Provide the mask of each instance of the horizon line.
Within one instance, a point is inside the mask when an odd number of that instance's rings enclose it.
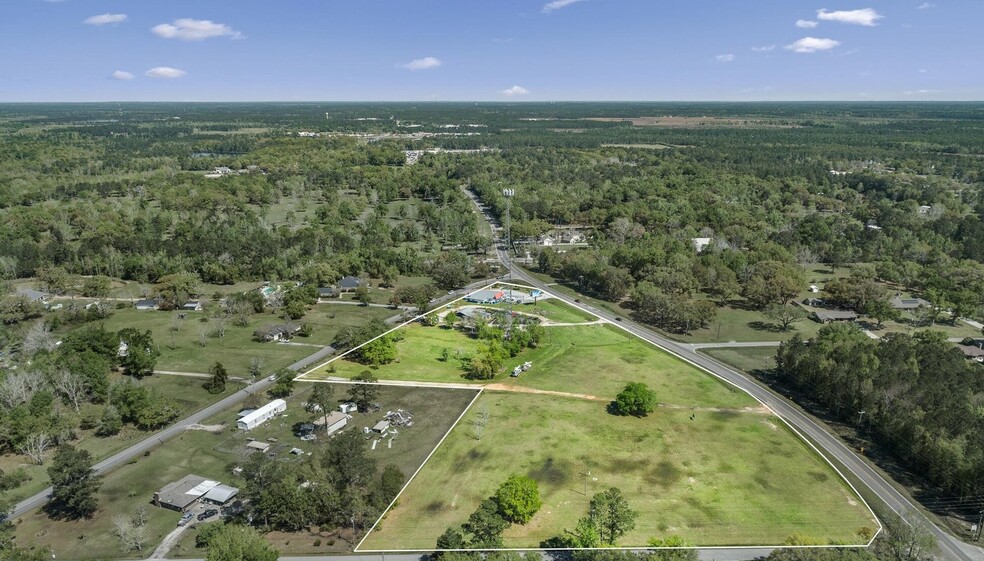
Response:
[[[675,104],[690,103],[704,103],[708,104],[731,103],[763,104],[770,103],[859,103],[864,104],[887,103],[984,103],[984,99],[904,99],[814,99],[810,100],[794,99],[749,100],[745,99],[690,100],[678,99],[656,100],[607,100],[603,99],[591,100],[428,100],[413,99],[395,100],[297,100],[275,99],[240,100],[118,100],[111,99],[99,100],[50,100],[40,101],[18,100],[0,100],[0,105],[29,104],[87,104],[110,103],[167,103],[184,104],[207,103],[310,103],[365,104],[408,103],[439,104],[450,104],[454,103],[531,105],[536,104],[570,104],[593,103],[626,104],[665,103]]]

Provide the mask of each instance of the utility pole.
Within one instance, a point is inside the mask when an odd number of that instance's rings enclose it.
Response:
[[[979,520],[975,528],[974,538],[973,536],[974,541],[979,541],[982,533],[982,527],[984,527],[984,509],[981,509]]]
[[[515,194],[515,189],[511,188],[504,188],[501,193],[506,200],[505,223],[506,234],[505,263],[507,270],[507,282],[511,282],[511,258],[510,254],[511,248],[511,219],[510,215],[511,205],[511,200]],[[510,285],[509,294],[507,298],[507,323],[504,335],[505,340],[509,340],[510,336],[513,319],[512,299],[512,289]]]
[[[859,429],[860,429],[863,416],[866,412],[865,410],[860,410],[859,412],[859,416],[858,425]]]

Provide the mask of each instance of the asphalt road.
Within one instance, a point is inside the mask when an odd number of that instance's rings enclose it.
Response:
[[[829,458],[834,458],[866,486],[890,509],[901,516],[923,516],[916,506],[893,487],[850,448],[796,408],[788,399],[775,393],[743,374],[704,355],[697,352],[698,346],[678,343],[628,319],[619,317],[609,311],[574,302],[573,298],[550,290],[549,286],[512,264],[504,250],[497,245],[497,255],[502,263],[508,263],[512,277],[542,290],[549,291],[561,300],[575,307],[581,307],[625,330],[713,374],[748,393],[770,408],[798,432],[806,436]],[[961,561],[973,561],[984,560],[984,549],[964,543],[946,532],[929,520],[924,518],[938,540],[939,552],[944,558]],[[465,190],[467,195],[478,205],[478,201],[469,190]],[[702,560],[706,553],[723,550],[701,550]],[[484,214],[489,223],[494,223],[489,216]]]
[[[366,554],[329,555],[307,556],[280,556],[278,561],[428,561],[428,554],[406,553],[383,554]],[[704,549],[698,551],[700,561],[746,561],[766,557],[772,549],[753,548],[745,549],[724,548],[722,549]],[[545,561],[552,561],[565,558],[561,555],[557,556],[548,551],[541,553]],[[177,559],[171,560],[165,559],[162,561],[206,561],[203,559]]]

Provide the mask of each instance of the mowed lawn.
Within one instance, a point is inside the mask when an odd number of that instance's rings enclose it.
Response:
[[[597,317],[589,313],[573,307],[555,298],[539,299],[535,304],[513,305],[512,309],[516,312],[539,316],[555,323],[581,323],[593,321],[597,319]],[[488,306],[481,306],[486,307],[503,309],[507,307],[504,303]]]
[[[468,382],[463,376],[462,361],[467,359],[475,353],[481,342],[456,329],[447,329],[442,326],[428,327],[418,323],[413,323],[400,329],[405,339],[397,343],[397,359],[393,362],[373,369],[373,375],[382,380],[391,380],[437,382]],[[306,376],[310,379],[323,379],[333,377],[349,379],[370,368],[345,356],[336,359]],[[451,357],[445,362],[441,360],[442,349],[448,349]]]
[[[643,419],[608,416],[603,402],[552,396],[486,391],[399,498],[399,502],[361,546],[359,550],[432,549],[438,536],[450,526],[457,526],[511,474],[526,474],[538,481],[544,506],[528,525],[510,527],[505,534],[506,547],[533,547],[573,526],[587,512],[590,496],[612,486],[620,488],[639,515],[636,528],[618,542],[623,546],[645,546],[648,538],[678,535],[696,545],[733,545],[779,544],[794,534],[825,542],[865,543],[859,532],[878,527],[861,501],[839,477],[775,417],[764,411],[661,409]],[[475,435],[475,418],[486,410],[491,418],[479,441]]]
[[[747,372],[771,370],[777,366],[775,358],[778,350],[776,347],[737,347],[735,348],[717,348],[705,349],[700,351],[728,365]]]

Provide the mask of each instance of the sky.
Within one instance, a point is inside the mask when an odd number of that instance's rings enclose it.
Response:
[[[984,100],[984,0],[279,0],[0,0],[0,101],[569,101],[942,100]]]

